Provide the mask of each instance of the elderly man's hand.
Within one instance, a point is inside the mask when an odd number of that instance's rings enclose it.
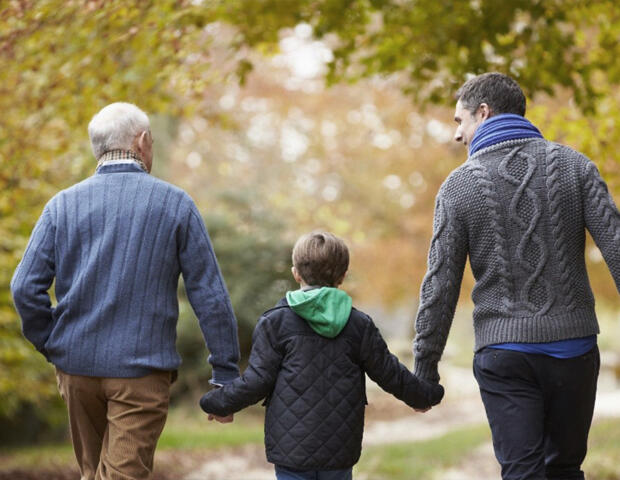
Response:
[[[220,423],[232,423],[234,419],[234,414],[230,414],[230,415],[224,417],[212,414],[208,414],[208,420],[210,421],[215,420]]]

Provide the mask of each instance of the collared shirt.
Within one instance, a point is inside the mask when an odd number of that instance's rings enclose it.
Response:
[[[144,171],[148,173],[147,169],[141,158],[134,152],[129,150],[116,149],[106,152],[99,158],[96,169],[98,170],[101,166],[106,165],[120,164],[133,163],[137,163]]]

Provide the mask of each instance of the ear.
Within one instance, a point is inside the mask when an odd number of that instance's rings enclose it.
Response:
[[[145,130],[139,135],[138,142],[137,141],[139,151],[141,152],[145,150],[145,146],[147,141],[148,132]]]
[[[484,103],[481,103],[478,108],[478,111],[483,122],[492,116],[492,112],[488,104]]]
[[[344,281],[344,280],[346,277],[348,272],[345,272],[338,282],[337,281],[336,286],[340,286]]]
[[[294,266],[292,266],[291,269],[292,274],[296,282],[300,284],[302,283],[302,279],[298,272]]]

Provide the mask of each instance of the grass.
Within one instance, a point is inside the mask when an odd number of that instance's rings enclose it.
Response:
[[[76,467],[75,458],[71,444],[68,442],[59,444],[9,448],[4,450],[0,454],[0,472],[17,469],[40,470],[54,469],[67,466]]]
[[[361,459],[354,471],[358,477],[376,480],[404,480],[414,478],[421,480],[431,479],[438,471],[453,467],[466,460],[470,453],[483,443],[491,441],[487,424],[460,429],[432,440],[377,446],[365,449]],[[590,433],[588,455],[582,467],[589,480],[616,480],[620,478],[620,418],[599,420],[593,425]]]
[[[365,448],[361,460],[355,468],[355,477],[377,480],[431,479],[438,471],[453,467],[464,461],[480,445],[491,440],[487,424],[452,431],[435,439]],[[223,448],[262,442],[262,415],[252,410],[239,414],[234,423],[227,425],[215,424],[182,408],[171,411],[169,421],[158,445],[158,451],[179,453]],[[590,433],[589,452],[583,468],[590,480],[614,480],[620,478],[620,418],[600,420],[594,424]],[[77,468],[69,442],[55,445],[17,448],[3,451],[0,455],[0,472],[18,469],[33,471],[68,467],[72,469]]]
[[[238,446],[249,444],[261,444],[264,438],[263,429],[263,409],[259,407],[249,408],[235,415],[235,421],[230,424],[220,424],[214,421],[208,421],[207,416],[201,412],[181,407],[171,411],[166,426],[158,443],[158,449],[209,449]]]
[[[220,424],[214,421],[208,421],[206,415],[199,411],[184,407],[177,407],[170,411],[166,425],[158,443],[157,451],[181,450],[186,451],[208,450],[252,444],[263,444],[263,416],[261,407],[250,408],[236,415],[233,424]],[[71,443],[67,440],[53,444],[10,448],[0,451],[0,472],[17,469],[34,470],[45,470],[66,467],[77,468]]]
[[[421,480],[431,478],[432,474],[440,469],[444,469],[457,464],[469,453],[481,444],[490,440],[489,426],[483,425],[459,429],[434,439],[421,441],[370,447],[365,449],[359,463],[356,467],[356,473],[374,480],[407,480],[414,478]]]
[[[588,454],[583,466],[589,480],[616,480],[620,478],[620,418],[607,419],[596,422],[592,427],[589,438],[589,449]]]

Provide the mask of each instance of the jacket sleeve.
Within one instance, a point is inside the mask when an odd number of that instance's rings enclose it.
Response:
[[[419,377],[434,382],[439,381],[438,363],[443,353],[459,296],[462,278],[467,257],[467,234],[464,226],[450,207],[440,191],[436,201],[433,233],[428,258],[428,268],[421,287],[420,300],[415,326],[416,334],[414,344],[415,372]]]
[[[253,334],[253,341],[248,366],[241,377],[228,384],[207,393],[200,399],[200,406],[206,412],[221,416],[225,416],[234,413],[267,397],[273,390],[283,356],[279,349],[274,348],[268,327],[269,320],[262,318],[257,325]]]
[[[585,166],[583,198],[584,213],[586,226],[603,256],[615,282],[618,292],[620,292],[620,214],[609,191],[594,162],[588,161]]]
[[[377,327],[370,319],[363,335],[361,347],[361,363],[368,376],[387,392],[392,394],[397,398],[413,408],[423,409],[437,404],[441,401],[444,391],[440,385],[421,380],[409,371],[389,350]]]
[[[236,321],[228,293],[204,223],[193,201],[187,197],[190,206],[186,224],[181,228],[179,243],[179,260],[188,298],[196,315],[210,354],[208,360],[214,369],[212,383],[223,384],[228,383],[239,376],[239,348]]]
[[[48,292],[55,276],[55,227],[48,206],[46,206],[33,231],[23,257],[15,272],[10,285],[14,303],[22,321],[22,330],[25,337],[34,345],[37,350],[47,357],[45,345],[53,326],[53,310]]]

